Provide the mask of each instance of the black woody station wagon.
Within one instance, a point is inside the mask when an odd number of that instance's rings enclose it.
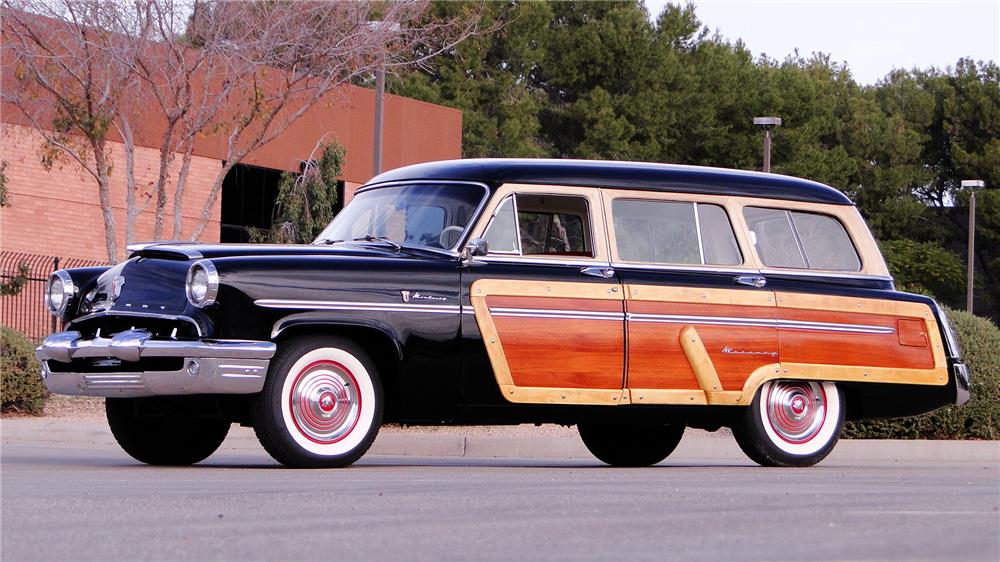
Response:
[[[712,430],[730,426],[746,455],[764,466],[802,466],[817,463],[833,449],[845,419],[913,415],[969,399],[969,375],[946,319],[933,300],[896,291],[874,240],[852,202],[833,187],[785,176],[687,166],[559,160],[460,160],[409,166],[380,175],[368,183],[310,246],[163,244],[136,246],[129,260],[113,267],[58,270],[48,284],[47,305],[67,328],[47,338],[37,351],[46,385],[55,393],[104,396],[110,428],[125,451],[146,464],[191,464],[215,452],[233,422],[252,426],[267,452],[289,467],[347,466],[365,454],[383,422],[418,424],[575,423],[585,444],[600,460],[615,466],[653,465],[672,453],[687,426]]]

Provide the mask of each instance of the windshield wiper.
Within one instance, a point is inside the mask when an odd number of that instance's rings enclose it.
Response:
[[[319,244],[330,245],[344,242],[344,240],[339,240],[327,239],[323,238],[325,239],[320,239],[313,243],[315,244]]]
[[[389,245],[393,248],[394,252],[398,252],[402,249],[402,245],[384,236],[376,236],[369,234],[362,237],[354,238],[353,241],[381,242],[385,243]]]

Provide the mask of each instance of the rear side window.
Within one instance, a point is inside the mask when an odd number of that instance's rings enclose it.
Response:
[[[612,204],[612,211],[618,255],[621,260],[650,263],[677,264],[737,265],[742,263],[742,257],[730,222],[724,209],[717,205],[681,202],[624,199],[615,199]]]
[[[765,266],[834,271],[859,271],[861,267],[860,258],[843,225],[834,217],[822,214],[758,207],[745,207],[744,216],[761,260]]]

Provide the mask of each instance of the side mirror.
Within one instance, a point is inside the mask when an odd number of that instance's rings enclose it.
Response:
[[[474,238],[469,241],[465,247],[465,256],[467,259],[471,259],[475,257],[484,256],[488,254],[488,241],[482,238]]]

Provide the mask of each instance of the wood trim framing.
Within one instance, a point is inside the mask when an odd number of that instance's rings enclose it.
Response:
[[[608,405],[612,406],[629,402],[629,393],[624,389],[590,389],[555,387],[535,387],[519,386],[515,384],[503,345],[487,302],[487,297],[501,295],[508,296],[622,301],[624,298],[618,284],[481,279],[474,282],[470,289],[470,298],[476,319],[495,377],[503,395],[508,401],[518,403],[553,404]],[[624,311],[622,311],[622,324],[624,321]]]

